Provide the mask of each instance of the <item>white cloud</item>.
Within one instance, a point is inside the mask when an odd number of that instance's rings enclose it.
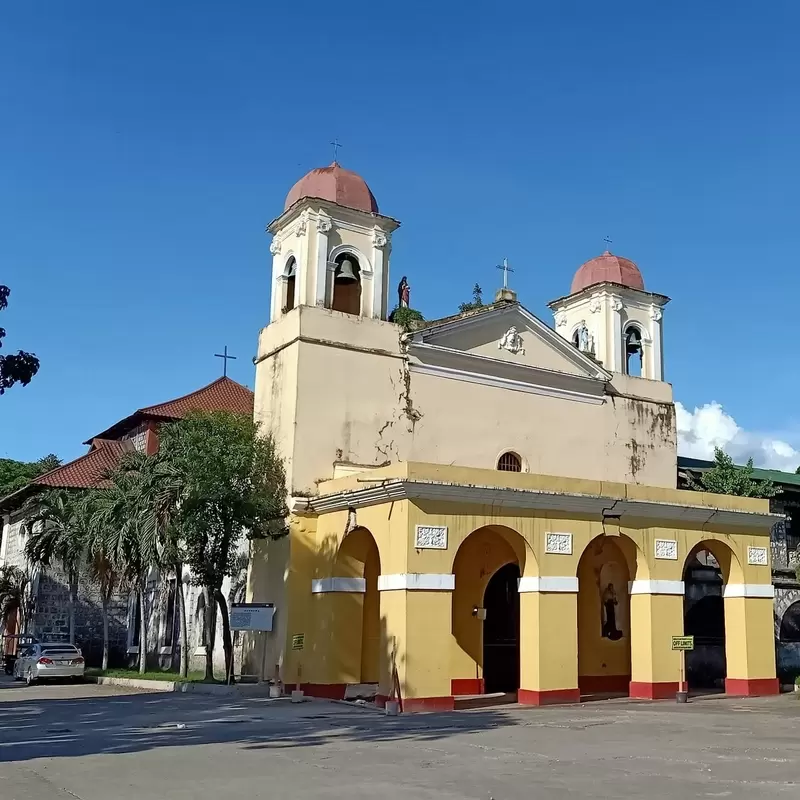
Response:
[[[715,446],[721,448],[738,463],[744,463],[752,456],[755,466],[792,472],[800,465],[800,451],[787,442],[773,436],[743,430],[718,402],[714,401],[690,412],[680,403],[676,403],[676,408],[679,454],[683,456],[712,460]]]

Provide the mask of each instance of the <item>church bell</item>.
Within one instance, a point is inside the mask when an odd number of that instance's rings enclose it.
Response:
[[[341,264],[335,278],[336,281],[349,283],[357,281],[357,277],[354,271],[353,264],[349,259],[344,259]]]

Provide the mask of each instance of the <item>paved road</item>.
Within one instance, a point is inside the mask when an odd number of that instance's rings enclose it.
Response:
[[[319,799],[507,800],[519,798],[646,798],[650,800],[700,798],[797,798],[800,794],[800,703],[792,696],[749,701],[710,699],[683,707],[668,703],[609,702],[547,709],[514,708],[387,718],[373,711],[316,701],[299,706],[253,698],[237,700],[189,695],[142,693],[91,686],[12,687],[0,683],[0,799],[8,800],[120,800],[222,798]]]

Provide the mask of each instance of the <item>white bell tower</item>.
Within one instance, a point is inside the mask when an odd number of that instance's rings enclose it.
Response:
[[[554,313],[556,331],[583,351],[591,355],[609,371],[660,381],[664,381],[663,352],[663,308],[670,300],[666,296],[645,291],[642,275],[635,263],[607,252],[586,262],[578,269],[573,280],[570,294],[548,304]]]
[[[398,221],[380,214],[375,198],[365,181],[356,173],[343,169],[335,160],[330,166],[313,170],[294,185],[287,196],[284,213],[268,225],[268,231],[274,235],[270,248],[273,258],[270,322],[274,322],[297,306],[318,306],[362,317],[386,320],[388,316],[389,260],[391,251],[391,234],[400,226]]]

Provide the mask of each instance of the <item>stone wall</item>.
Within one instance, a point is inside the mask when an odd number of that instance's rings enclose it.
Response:
[[[36,601],[32,633],[41,640],[69,641],[69,589],[64,575],[58,570],[49,570],[39,576],[36,594]],[[89,666],[98,666],[102,663],[103,633],[102,607],[98,587],[84,579],[79,584],[78,599],[75,616],[75,644],[80,647]],[[124,665],[127,634],[127,605],[123,597],[113,597],[109,610],[109,623],[110,665]]]

